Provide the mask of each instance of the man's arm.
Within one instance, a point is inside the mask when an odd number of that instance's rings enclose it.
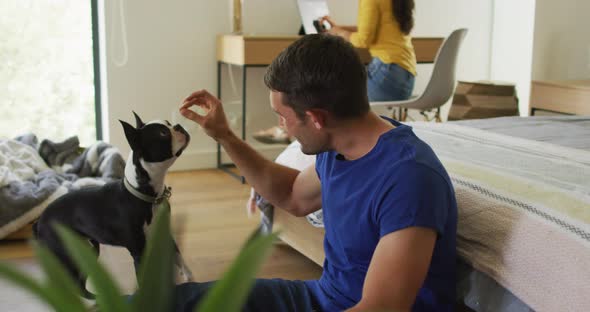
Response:
[[[426,276],[431,260],[436,239],[436,232],[432,229],[420,227],[410,227],[385,235],[380,239],[373,256],[364,282],[362,297],[359,303],[348,311],[410,311],[413,304]]]
[[[230,129],[220,101],[203,89],[194,93],[185,100],[180,110],[183,116],[196,122],[204,129],[206,133],[222,145],[224,149],[251,186],[261,195],[275,206],[282,208],[297,216],[303,216],[321,208],[321,191],[319,179],[313,166],[302,171],[298,171],[278,164],[264,158],[245,142],[237,137]],[[204,116],[187,109],[194,105],[201,107],[207,111]]]
[[[273,162],[264,158],[247,144],[232,133],[232,135],[219,139],[219,142],[239,169],[241,173],[252,187],[262,196],[271,203],[276,206],[284,209],[296,216],[304,216],[321,208],[321,189],[319,179],[315,170],[315,164],[301,171],[296,170]]]

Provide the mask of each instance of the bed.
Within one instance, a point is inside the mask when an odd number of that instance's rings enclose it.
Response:
[[[458,300],[475,311],[590,311],[590,164],[590,117],[578,116],[548,116],[544,117],[509,117],[440,123],[410,123],[417,135],[432,146],[451,176],[457,197],[459,213],[457,243],[459,273],[457,279]],[[321,211],[306,218],[295,218],[281,209],[273,209],[260,197],[256,200],[263,213],[262,223],[267,229],[273,226],[281,228],[281,239],[318,264],[323,265],[323,234]],[[277,162],[299,169],[313,163],[314,159],[301,154],[295,141],[277,158]]]
[[[32,236],[31,224],[52,201],[70,191],[91,185],[99,185],[122,178],[124,174],[125,161],[116,148],[104,142],[97,142],[86,148],[81,148],[76,135],[59,142],[54,142],[47,139],[43,140],[39,144],[36,134],[26,134],[13,139],[0,139],[0,239],[26,239]]]

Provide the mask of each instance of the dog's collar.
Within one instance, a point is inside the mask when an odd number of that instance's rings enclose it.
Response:
[[[133,195],[138,198],[144,201],[155,204],[159,204],[164,200],[166,200],[170,198],[171,194],[171,187],[165,186],[164,185],[164,190],[160,196],[156,197],[147,195],[142,193],[132,186],[129,181],[125,178],[123,179],[125,188]]]

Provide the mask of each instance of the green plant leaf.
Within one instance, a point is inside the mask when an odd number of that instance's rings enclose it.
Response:
[[[57,311],[60,311],[60,302],[56,300],[54,295],[51,294],[51,290],[44,287],[37,281],[33,279],[24,273],[18,270],[11,267],[5,263],[0,262],[0,276],[8,280],[14,284],[26,290],[30,293],[36,296],[43,302],[47,304]]]
[[[141,261],[140,270],[138,281],[139,289],[133,300],[135,311],[168,311],[172,310],[172,303],[174,288],[174,275],[175,271],[174,260],[175,255],[173,241],[170,228],[170,207],[168,201],[164,200],[156,210],[157,213],[151,226],[145,251]]]
[[[246,300],[254,281],[255,276],[271,250],[274,242],[278,236],[276,233],[264,235],[258,230],[247,242],[239,254],[221,280],[217,281],[212,288],[194,310],[201,312],[209,312],[223,311],[227,312],[236,311],[240,311]]]
[[[101,311],[118,312],[125,312],[131,310],[131,306],[124,302],[121,291],[110,275],[99,262],[96,255],[87,242],[85,242],[76,234],[68,228],[56,223],[55,227],[67,250],[74,261],[83,272],[87,274],[97,293],[96,298],[97,304]]]
[[[37,243],[33,243],[33,247],[37,256],[37,259],[41,265],[47,277],[46,288],[51,290],[49,294],[52,296],[56,303],[61,307],[60,311],[85,311],[86,307],[81,300],[80,291],[70,274],[65,269],[53,253],[52,253],[45,247],[41,246]]]

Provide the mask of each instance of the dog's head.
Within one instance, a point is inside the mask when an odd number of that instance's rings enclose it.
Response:
[[[135,157],[149,163],[159,163],[175,159],[180,156],[190,141],[190,136],[184,128],[178,124],[173,126],[167,121],[157,120],[145,123],[141,119],[135,112],[133,112],[136,122],[135,128],[125,121],[120,121],[123,127],[126,138],[132,150]]]

